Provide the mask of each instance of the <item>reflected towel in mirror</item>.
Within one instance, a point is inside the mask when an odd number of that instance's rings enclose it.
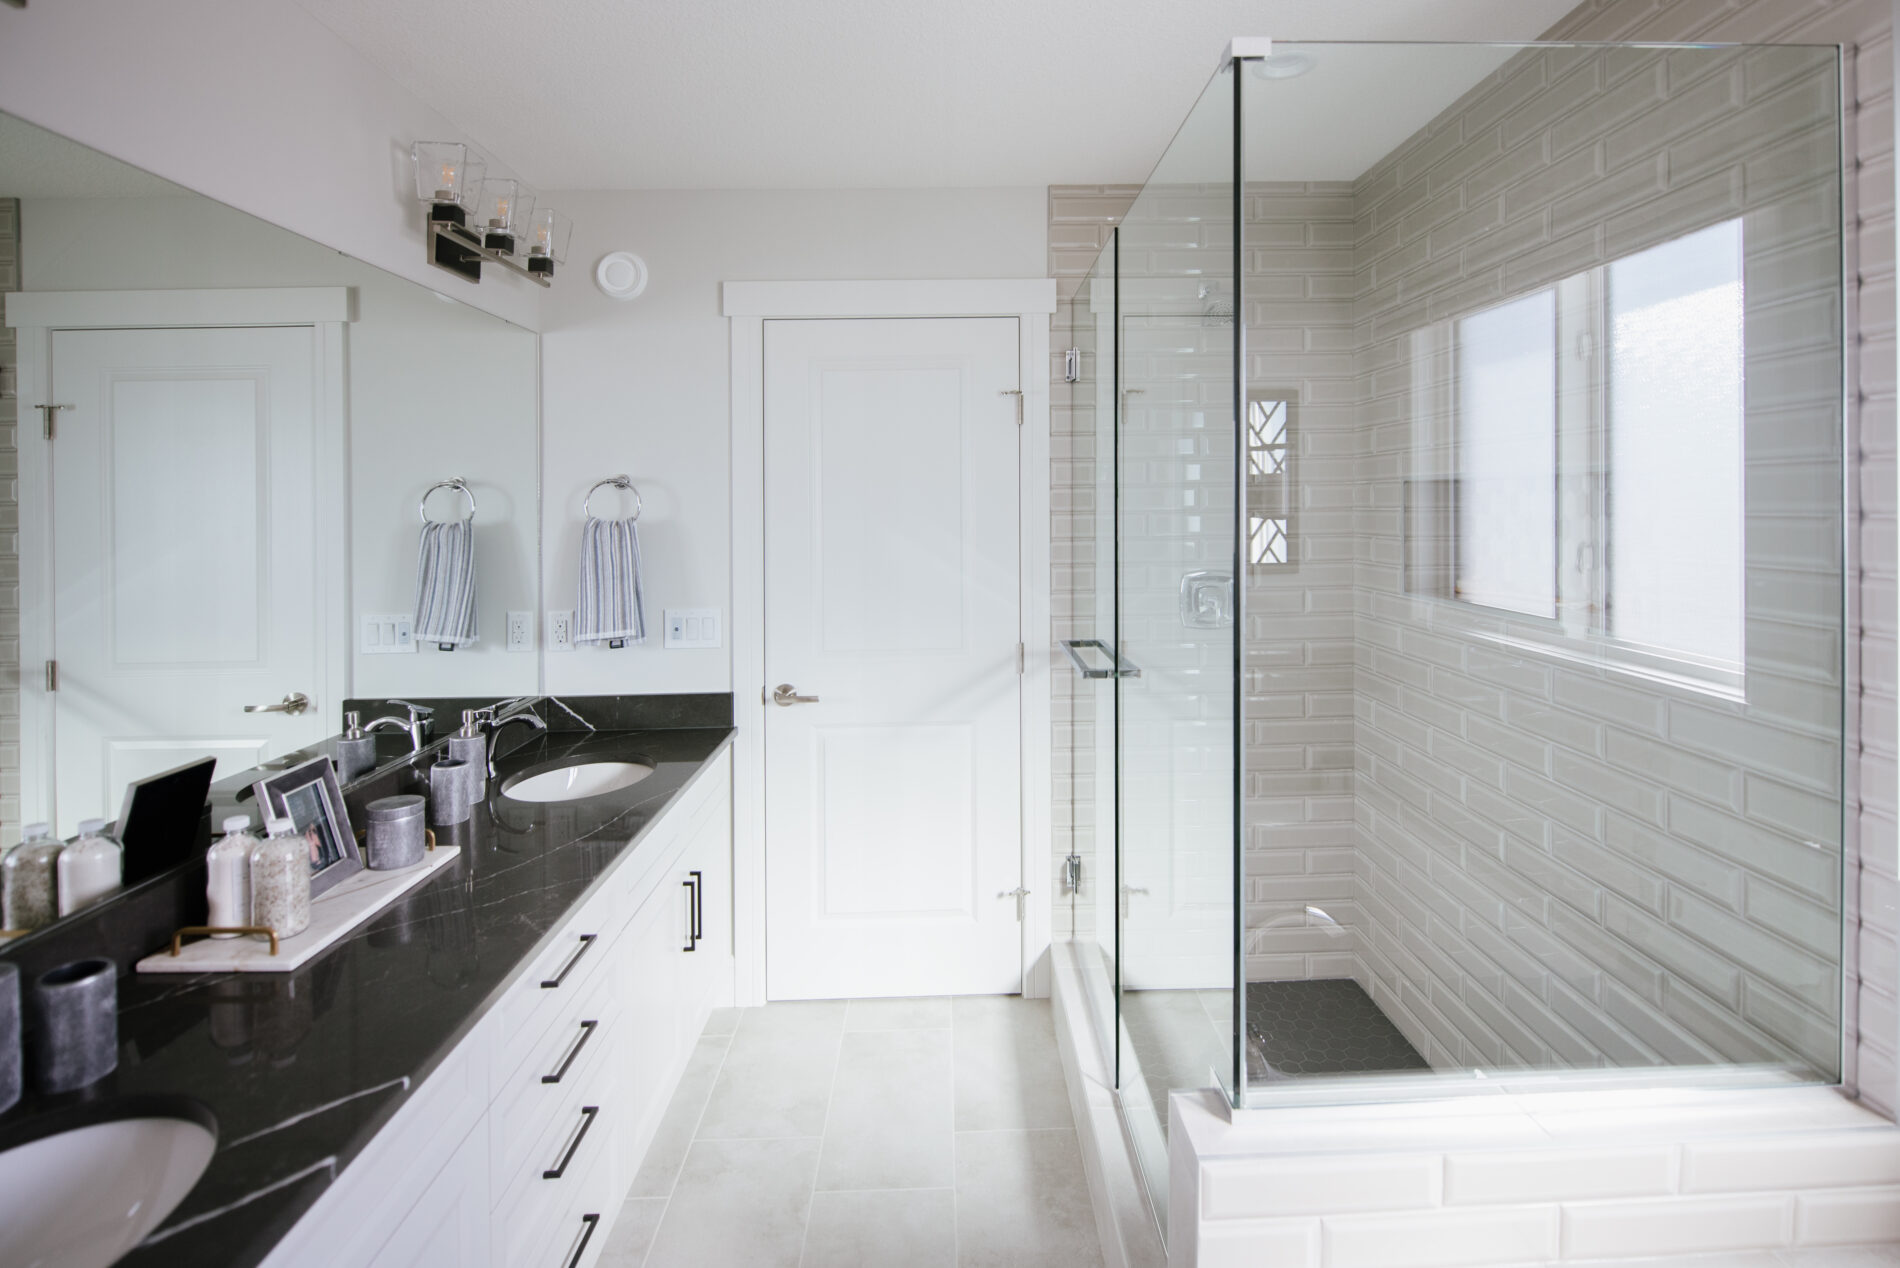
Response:
[[[446,522],[431,521],[422,526],[418,555],[414,639],[419,643],[432,643],[449,648],[473,645],[477,638],[472,519]]]
[[[604,519],[589,517],[583,528],[580,564],[580,581],[574,637],[576,644],[643,642],[645,637],[640,553],[636,523],[631,519]]]

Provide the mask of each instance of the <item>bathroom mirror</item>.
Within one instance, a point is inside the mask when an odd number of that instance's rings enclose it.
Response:
[[[0,514],[18,525],[0,543],[0,846],[19,841],[21,824],[44,819],[69,836],[82,817],[111,817],[127,782],[210,755],[222,780],[338,733],[345,699],[380,703],[391,698],[493,700],[537,691],[538,521],[537,335],[0,112],[0,367],[0,468],[17,477],[0,487]],[[472,517],[472,569],[446,558],[435,578],[451,609],[437,631],[416,627],[421,521]],[[455,645],[455,605],[473,575],[473,641]],[[509,612],[523,613],[527,638],[509,648]]]

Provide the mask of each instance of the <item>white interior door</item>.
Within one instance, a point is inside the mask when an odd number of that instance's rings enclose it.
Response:
[[[336,702],[323,700],[326,613],[316,568],[315,336],[311,327],[55,331],[52,337],[52,398],[63,404],[51,448],[53,633],[59,685],[54,695],[56,827],[69,834],[83,816],[115,817],[127,782],[197,758],[216,756],[219,777],[321,738]],[[245,705],[277,703],[296,692],[310,699],[304,713],[245,713]]]
[[[768,321],[764,323],[766,677],[816,701],[766,707],[767,995],[773,999],[1017,992],[1022,982],[1021,888],[1019,407],[1018,321],[1012,318]]]

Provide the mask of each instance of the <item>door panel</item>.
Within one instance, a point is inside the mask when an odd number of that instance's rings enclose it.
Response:
[[[57,827],[70,833],[81,816],[116,814],[126,782],[200,757],[217,756],[219,777],[321,738],[334,702],[319,699],[324,673],[323,605],[313,581],[316,548],[315,361],[310,327],[56,331],[52,340],[54,398],[66,403],[52,447],[55,656],[61,669],[55,708]],[[295,691],[312,699],[304,714],[245,714],[244,705],[272,703]]]
[[[866,321],[769,321],[765,333],[767,679],[819,700],[767,709],[767,995],[779,999],[1017,991],[1022,981],[1021,932],[1013,891],[1021,884],[1019,459],[1017,322],[1012,318]]]

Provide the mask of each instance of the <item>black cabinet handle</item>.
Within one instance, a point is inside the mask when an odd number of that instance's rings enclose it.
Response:
[[[554,1072],[541,1077],[542,1084],[558,1084],[592,1036],[598,1024],[598,1020],[585,1020],[580,1023],[580,1033]]]
[[[693,872],[690,879],[682,882],[683,887],[687,892],[687,900],[689,921],[688,934],[688,942],[682,950],[686,952],[692,952],[696,950],[698,938],[697,930],[698,920],[697,912],[698,906],[698,880],[700,873]]]
[[[578,1241],[564,1268],[576,1268],[580,1261],[601,1217],[597,1214],[584,1214],[581,1218],[583,1228]]]
[[[561,1178],[597,1117],[599,1110],[599,1106],[586,1106],[581,1109],[582,1121],[568,1145],[556,1167],[543,1171],[543,1179],[556,1180]]]
[[[695,945],[703,938],[703,894],[704,884],[702,871],[695,870],[690,872],[694,885],[694,903],[692,921],[692,939]]]
[[[595,934],[579,935],[580,946],[573,953],[554,978],[542,980],[542,989],[554,989],[560,987],[569,974],[598,938]]]

